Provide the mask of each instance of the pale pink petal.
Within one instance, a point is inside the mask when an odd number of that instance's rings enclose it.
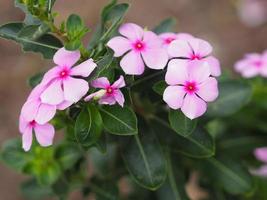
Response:
[[[194,52],[194,54],[199,56],[201,57],[205,57],[209,55],[212,51],[212,46],[206,41],[199,39],[196,38],[188,40],[189,43]]]
[[[177,109],[181,108],[185,94],[185,92],[182,86],[168,86],[165,90],[163,94],[163,100],[167,103],[169,107],[173,109]]]
[[[260,71],[260,68],[258,68],[254,66],[248,66],[245,68],[243,68],[241,72],[240,72],[243,77],[248,78],[249,78],[259,75]]]
[[[58,66],[63,66],[70,67],[74,65],[80,58],[80,53],[77,49],[77,51],[70,51],[66,50],[63,46],[63,48],[59,49],[55,54],[53,58],[55,64],[60,65]]]
[[[168,32],[167,33],[163,33],[158,36],[162,39],[163,43],[164,44],[169,45],[172,41],[177,39],[177,34],[176,33]]]
[[[261,166],[260,168],[252,170],[250,170],[253,175],[255,175],[263,177],[267,177],[267,165],[263,165],[265,166]]]
[[[41,82],[40,85],[45,86],[58,77],[59,77],[59,73],[60,73],[61,68],[62,67],[56,66],[54,67],[45,73]]]
[[[187,41],[183,40],[175,40],[169,45],[168,49],[168,53],[171,57],[175,57],[190,58],[192,56],[193,52],[190,46]]]
[[[216,79],[212,77],[209,77],[208,79],[199,85],[198,86],[198,91],[196,92],[201,98],[207,102],[211,102],[215,100],[218,96],[218,84]]]
[[[54,127],[50,124],[47,123],[47,124],[42,125],[36,124],[35,129],[34,127],[36,138],[37,140],[40,145],[45,147],[48,146],[52,145],[55,132],[55,131]]]
[[[145,44],[146,49],[156,49],[154,48],[158,49],[161,48],[162,44],[162,42],[160,38],[156,34],[151,31],[145,31],[144,34],[143,41]]]
[[[25,151],[29,151],[31,147],[32,143],[32,129],[29,125],[24,131],[22,135],[22,146]]]
[[[57,109],[60,110],[64,110],[69,107],[73,104],[73,102],[67,101],[63,101],[63,102],[58,105],[57,104]]]
[[[206,102],[205,102],[194,94],[187,94],[184,99],[183,104],[181,108],[182,111],[189,119],[193,119],[198,117],[202,115],[206,112],[207,108],[207,106]]]
[[[132,48],[130,41],[126,38],[119,36],[112,38],[107,44],[107,46],[111,48],[114,52],[114,57],[119,57],[126,53],[128,51]]]
[[[203,61],[209,62],[208,63],[210,67],[211,73],[211,75],[216,77],[221,75],[221,72],[220,63],[218,59],[212,56],[208,56],[208,57],[203,59]]]
[[[20,114],[19,121],[19,130],[21,134],[23,134],[28,126],[29,122],[30,121],[25,120],[25,118],[21,115]]]
[[[188,79],[188,61],[186,60],[178,59],[174,59],[170,61],[168,65],[167,72],[165,76],[165,81],[170,85],[184,84]]]
[[[69,78],[63,81],[64,95],[65,100],[73,102],[77,102],[88,92],[89,88],[89,87],[88,83],[84,80],[76,78],[73,78],[69,77]]]
[[[167,51],[163,48],[159,48],[161,49],[148,49],[145,51],[141,53],[145,63],[149,68],[154,69],[161,69],[165,68],[166,65],[168,61],[169,55],[168,57]]]
[[[125,73],[131,75],[141,75],[144,71],[145,67],[142,59],[141,54],[133,51],[131,51],[128,53],[121,59],[120,64],[120,65]]]
[[[70,70],[70,75],[75,76],[77,76],[88,77],[96,67],[97,66],[96,63],[94,63],[93,59],[89,58],[91,59],[89,59],[74,67]]]
[[[110,86],[110,84],[109,80],[105,77],[101,77],[99,78],[98,78],[94,80],[91,82],[91,86],[95,88],[106,88]]]
[[[32,100],[28,100],[23,106],[21,110],[21,114],[25,120],[30,121],[34,120],[38,112],[39,107],[41,103],[40,102],[40,101],[34,99]]]
[[[142,39],[144,30],[139,26],[133,23],[127,23],[122,25],[121,25],[119,29],[119,33],[124,36],[128,38],[129,39],[134,40],[138,40]]]
[[[114,93],[114,97],[115,99],[122,108],[124,105],[124,101],[125,101],[123,93],[119,90],[115,90]]]
[[[56,113],[56,105],[42,104],[41,104],[38,110],[38,112],[35,118],[35,121],[39,124],[44,124],[51,120],[55,115]]]
[[[35,100],[39,99],[39,98],[41,94],[44,90],[45,88],[46,90],[46,86],[41,84],[38,84],[38,85],[34,87],[34,88],[31,92],[27,99],[27,101],[30,100],[36,99]]]
[[[48,104],[55,105],[59,104],[63,102],[64,98],[62,87],[62,81],[60,80],[54,80],[47,89],[46,88],[40,97],[42,103],[46,103]]]
[[[97,94],[97,92],[93,93],[89,95],[84,98],[84,101],[88,101],[87,102],[92,100]]]
[[[191,34],[185,33],[178,33],[177,35],[177,39],[184,40],[189,40],[194,38]]]
[[[267,147],[260,147],[262,148],[257,148],[254,150],[254,154],[257,159],[263,162],[267,163]]]
[[[190,61],[189,64],[188,68],[189,72],[189,77],[190,81],[194,81],[199,84],[205,81],[211,74],[211,72],[209,64],[207,62],[203,61],[193,60],[195,61]]]
[[[100,105],[101,104],[113,105],[117,102],[116,101],[113,95],[111,96],[106,95],[104,96],[98,101]]]
[[[120,88],[125,87],[125,81],[123,76],[120,76],[118,80],[113,83],[112,86],[114,88]]]

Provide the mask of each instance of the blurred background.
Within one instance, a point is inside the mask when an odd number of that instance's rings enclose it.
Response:
[[[246,52],[261,52],[267,48],[267,0],[161,0],[130,0],[128,1],[119,1],[131,3],[130,11],[126,17],[126,21],[135,23],[152,28],[162,20],[171,16],[177,18],[177,22],[176,32],[187,32],[204,39],[208,40],[214,47],[214,53],[220,60],[223,68],[227,68],[231,69],[236,60],[240,59]],[[51,61],[44,61],[41,55],[22,52],[19,45],[9,41],[0,39],[0,145],[8,139],[19,135],[18,128],[18,117],[20,109],[26,98],[31,88],[27,84],[27,78],[42,70],[48,69],[53,65]],[[98,21],[101,9],[109,0],[57,0],[54,9],[60,14],[57,18],[57,24],[66,19],[70,13],[74,13],[79,14],[86,22],[88,27],[94,29]],[[0,166],[0,200],[22,200],[19,190],[19,183],[25,178],[9,169],[1,163]],[[0,0],[0,24],[6,23],[10,21],[22,21],[24,17],[23,13],[17,8],[14,7],[12,0]]]

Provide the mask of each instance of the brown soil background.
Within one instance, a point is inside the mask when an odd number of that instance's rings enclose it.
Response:
[[[211,42],[214,47],[214,52],[221,61],[223,68],[232,68],[234,62],[247,52],[260,52],[267,48],[267,25],[255,28],[249,28],[243,25],[237,16],[236,10],[233,4],[234,0],[133,0],[128,1],[122,1],[131,3],[130,10],[125,20],[129,22],[134,22],[138,24],[152,28],[165,18],[171,16],[175,17],[178,21],[177,27],[177,31],[191,33],[196,36],[204,38]],[[51,61],[44,61],[40,55],[21,52],[20,46],[12,42],[0,39],[0,144],[11,138],[19,135],[17,126],[20,109],[30,90],[26,81],[29,76],[33,75],[43,68],[47,69],[51,66],[53,66]],[[54,10],[61,14],[57,17],[58,23],[65,19],[69,14],[74,13],[79,14],[86,22],[88,26],[93,29],[98,21],[101,8],[109,1],[107,0],[57,0]],[[0,163],[0,200],[22,200],[19,190],[19,183],[25,178]],[[22,21],[24,17],[23,13],[18,9],[14,7],[12,0],[0,0],[0,25],[9,21]],[[72,199],[78,199],[73,197]]]

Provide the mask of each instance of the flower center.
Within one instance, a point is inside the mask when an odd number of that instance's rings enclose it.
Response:
[[[134,45],[135,50],[140,51],[142,51],[144,49],[145,45],[142,41],[137,41]]]
[[[170,38],[166,38],[165,41],[166,44],[170,44],[174,39],[175,41],[175,38],[168,37]]]
[[[59,74],[60,78],[67,78],[65,77],[69,76],[69,70],[65,68],[62,70],[61,70]]]
[[[192,60],[200,60],[201,58],[201,56],[196,54],[192,54],[190,58]]]
[[[114,90],[111,86],[110,86],[106,88],[106,93],[109,95],[113,94]]]
[[[190,94],[194,93],[198,90],[197,86],[195,82],[186,82],[184,86],[185,91]]]
[[[30,123],[29,121],[29,125],[32,127],[34,127],[36,123],[35,119],[34,121],[33,119]]]
[[[263,62],[259,60],[260,61],[256,61],[253,63],[255,67],[259,68],[260,67],[263,65]]]

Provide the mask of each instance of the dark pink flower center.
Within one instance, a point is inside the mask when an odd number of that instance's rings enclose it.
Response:
[[[65,69],[62,69],[59,73],[60,78],[64,79],[65,78],[69,76],[69,69],[67,68],[63,68]]]
[[[138,41],[134,43],[134,49],[138,51],[140,51],[144,50],[145,46],[144,42],[140,41]]]
[[[184,86],[185,92],[190,94],[194,93],[198,90],[197,86],[195,82],[186,82]]]
[[[259,68],[260,67],[264,64],[263,63],[260,59],[259,61],[256,61],[253,63],[255,67]]]
[[[168,37],[170,38],[166,38],[165,41],[166,44],[170,44],[174,39],[175,41],[175,38]]]
[[[34,127],[36,123],[35,119],[34,121],[33,119],[30,123],[29,121],[29,125],[32,127]]]
[[[106,93],[109,95],[112,95],[114,91],[114,89],[110,86],[109,85],[106,89]]]
[[[201,58],[201,56],[196,54],[192,54],[190,58],[192,60],[200,60]]]

